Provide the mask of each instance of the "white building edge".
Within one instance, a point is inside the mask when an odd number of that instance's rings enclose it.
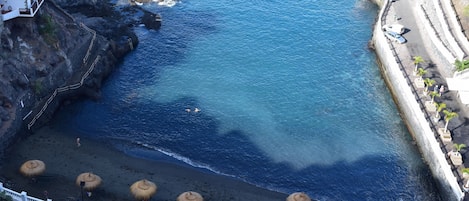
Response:
[[[44,0],[0,0],[0,10],[3,20],[4,21],[5,21],[19,17],[34,17],[34,16],[37,12],[42,4],[43,4]]]
[[[454,78],[446,78],[449,90],[457,91],[458,93],[458,97],[460,98],[461,102],[467,106],[469,106],[469,69],[467,69],[460,72],[456,72],[453,77]]]

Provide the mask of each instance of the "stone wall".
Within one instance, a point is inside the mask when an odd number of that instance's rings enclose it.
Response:
[[[456,178],[453,174],[444,154],[429,125],[421,109],[419,104],[416,100],[411,88],[403,74],[390,46],[381,29],[381,18],[388,2],[386,0],[383,5],[373,33],[373,40],[376,53],[381,63],[380,67],[387,84],[390,89],[404,119],[410,131],[413,135],[417,143],[422,155],[429,166],[435,179],[439,186],[441,195],[448,200],[461,200],[465,197],[461,189]]]

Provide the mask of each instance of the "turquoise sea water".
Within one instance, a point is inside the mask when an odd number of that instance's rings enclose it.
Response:
[[[157,6],[153,3],[144,5],[147,10],[162,14],[164,24],[159,31],[149,31],[142,27],[135,27],[140,41],[139,46],[125,58],[118,70],[106,81],[101,100],[79,102],[60,111],[54,125],[57,129],[108,142],[131,155],[152,160],[164,160],[180,162],[220,174],[229,175],[265,188],[287,193],[303,191],[319,200],[439,200],[431,174],[421,158],[380,75],[373,52],[367,49],[378,8],[366,0],[310,1],[271,1],[207,0],[203,1],[183,1],[171,8]],[[196,107],[200,112],[193,112]]]

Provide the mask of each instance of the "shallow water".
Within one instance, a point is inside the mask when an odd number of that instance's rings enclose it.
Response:
[[[103,98],[98,102],[86,101],[71,105],[60,112],[54,126],[64,131],[110,142],[129,154],[154,160],[180,161],[221,174],[229,175],[263,187],[287,193],[303,191],[320,200],[439,200],[428,167],[423,163],[380,75],[373,53],[366,48],[371,36],[373,21],[377,14],[377,8],[366,0],[316,1],[243,1],[207,0],[203,1],[183,1],[171,8],[148,4],[143,7],[163,15],[163,25],[159,31],[149,31],[142,27],[136,28],[140,43],[107,82],[103,90]],[[196,107],[201,112],[193,112]]]

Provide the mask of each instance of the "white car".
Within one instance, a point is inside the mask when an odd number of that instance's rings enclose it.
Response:
[[[382,27],[383,32],[384,31],[390,31],[394,32],[398,34],[403,34],[406,30],[406,29],[403,25],[399,24],[387,24]]]

